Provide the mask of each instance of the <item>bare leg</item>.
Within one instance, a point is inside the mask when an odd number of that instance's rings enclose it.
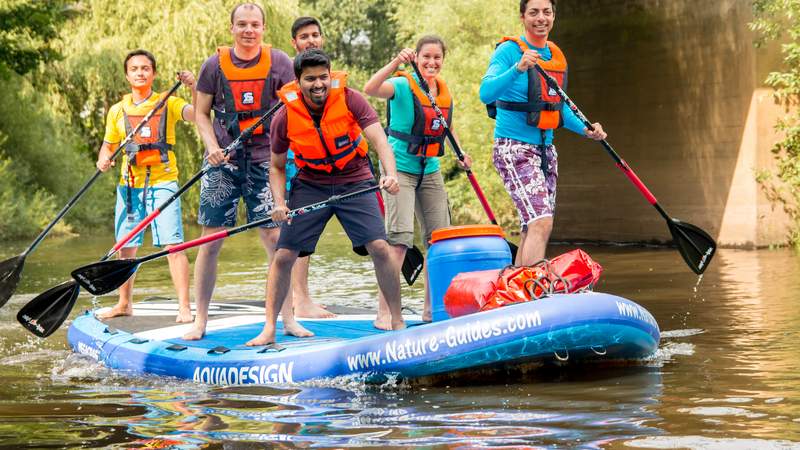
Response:
[[[200,246],[195,263],[194,271],[196,311],[193,329],[182,337],[186,340],[199,340],[204,336],[208,317],[208,309],[215,285],[217,274],[217,259],[223,244],[223,240],[218,240]],[[202,234],[204,236],[223,230],[225,228],[219,227],[203,227]]]
[[[553,217],[545,217],[529,223],[527,227],[527,232],[522,232],[519,249],[515,263],[517,266],[526,265],[531,265],[539,261],[544,258],[547,245],[552,229],[553,221]]]
[[[405,328],[405,324],[401,312],[401,303],[399,273],[399,264],[395,262],[390,245],[384,240],[377,240],[367,243],[366,247],[373,261],[375,267],[377,280],[379,289],[383,294],[391,316],[391,326],[392,330],[397,330]]]
[[[282,310],[283,305],[289,292],[292,265],[297,257],[298,252],[285,249],[279,249],[275,251],[274,259],[271,262],[269,270],[266,298],[265,305],[266,315],[264,327],[260,334],[245,344],[249,346],[258,346],[270,344],[276,342],[276,326],[278,311]]]
[[[292,297],[292,292],[288,291],[286,294],[280,310],[282,318],[285,334],[300,337],[305,337],[314,336],[311,332],[298,323],[295,319],[294,315]],[[278,239],[280,235],[280,228],[258,228],[259,236],[268,256],[270,263],[274,258]],[[269,278],[268,276],[267,285],[265,292],[269,292]],[[291,284],[291,270],[288,278]],[[297,260],[295,256],[293,263]]]
[[[189,262],[185,252],[181,251],[167,256],[171,276],[178,298],[179,309],[176,319],[176,323],[187,323],[192,322],[189,288]],[[173,246],[169,245],[164,248],[169,249]]]
[[[382,289],[379,289],[378,306],[378,311],[377,316],[373,323],[375,328],[383,330],[392,330],[392,315]],[[392,245],[387,243],[389,256],[396,269],[400,267],[407,251],[407,247],[403,245]],[[399,288],[399,280],[398,282],[398,290]]]
[[[292,279],[291,283],[294,309],[294,313],[298,317],[313,318],[328,318],[335,317],[335,314],[328,311],[322,305],[318,305],[313,302],[310,297],[308,287],[308,283],[310,256],[306,256],[297,259],[294,264],[292,271]]]
[[[99,318],[104,319],[121,316],[129,316],[133,315],[132,302],[132,295],[135,277],[135,272],[119,289],[119,296],[118,303],[108,312],[98,315]],[[130,259],[135,258],[138,247],[131,247],[129,248],[122,248],[119,252],[119,259]]]
[[[425,322],[432,322],[432,308],[429,290],[428,288],[429,284],[429,277],[427,267],[427,262],[425,260],[423,270],[425,287],[424,294],[424,303],[423,307],[422,320]]]

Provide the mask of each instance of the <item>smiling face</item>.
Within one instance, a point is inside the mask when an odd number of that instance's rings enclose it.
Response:
[[[428,43],[423,45],[422,45],[417,53],[416,63],[422,74],[425,78],[432,78],[438,75],[441,70],[444,58],[444,52],[441,45],[436,43]]]
[[[521,21],[525,29],[527,36],[538,41],[547,40],[549,34],[553,27],[555,19],[555,10],[550,0],[528,0],[524,13],[521,16]]]
[[[291,42],[295,50],[298,54],[311,48],[322,49],[324,43],[324,39],[318,26],[314,24],[311,24],[299,29],[295,37]]]
[[[126,77],[132,88],[141,90],[148,89],[152,86],[156,73],[154,69],[153,64],[147,56],[143,55],[135,55],[128,60],[126,64]]]
[[[264,24],[261,13],[257,8],[253,7],[248,8],[247,5],[242,5],[234,12],[231,26],[231,30],[236,46],[245,49],[251,49],[259,47],[262,42],[262,38],[264,31]]]
[[[330,70],[324,66],[311,66],[304,68],[298,80],[299,86],[305,100],[308,105],[317,109],[324,107],[329,91],[331,84]]]

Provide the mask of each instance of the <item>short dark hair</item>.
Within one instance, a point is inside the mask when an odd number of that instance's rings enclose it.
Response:
[[[143,49],[137,49],[132,51],[127,54],[124,60],[123,67],[125,74],[127,74],[127,64],[130,59],[135,56],[143,56],[147,57],[150,61],[154,72],[157,72],[156,60],[153,54]]]
[[[520,15],[524,15],[527,5],[530,0],[520,0]],[[552,7],[552,8],[554,12],[556,8],[556,4],[557,0],[550,0]]]
[[[303,69],[309,67],[325,66],[329,71],[331,67],[331,61],[329,56],[323,51],[319,49],[309,49],[299,54],[294,61],[294,72],[297,79],[300,79]]]
[[[232,26],[234,22],[234,16],[237,10],[241,7],[247,7],[248,10],[254,8],[258,9],[261,14],[262,20],[262,24],[265,24],[265,13],[262,7],[256,3],[250,2],[245,2],[237,4],[231,11],[230,20]]]
[[[417,42],[415,52],[419,53],[424,45],[433,44],[439,45],[441,48],[444,56],[446,56],[447,48],[446,44],[442,38],[436,35],[427,35],[420,38]]]
[[[291,28],[291,33],[292,39],[295,39],[300,29],[312,25],[316,25],[321,35],[322,34],[322,30],[320,22],[316,18],[308,16],[303,16],[295,20]]]

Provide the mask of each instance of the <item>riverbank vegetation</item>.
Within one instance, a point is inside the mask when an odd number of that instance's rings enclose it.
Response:
[[[197,74],[201,63],[220,45],[230,44],[229,11],[236,1],[198,0],[163,0],[154,8],[141,8],[141,2],[130,0],[0,0],[0,86],[5,94],[0,100],[0,240],[35,236],[94,171],[94,158],[103,138],[105,113],[127,90],[121,62],[128,50],[146,48],[158,57],[157,89],[168,89],[177,70],[187,68]],[[497,37],[519,28],[513,13],[485,15],[485,2],[478,0],[443,0],[432,5],[414,0],[355,0],[344,2],[329,0],[262,0],[267,16],[264,41],[292,55],[289,28],[298,15],[316,15],[323,24],[327,50],[333,55],[335,67],[350,71],[350,84],[359,90],[371,73],[423,34],[439,33],[450,45],[444,72],[458,103],[454,122],[464,150],[474,157],[476,175],[502,223],[513,223],[513,211],[491,164],[491,125],[477,96],[477,87]],[[111,228],[117,168],[98,182],[63,221],[57,231],[79,233],[101,226]],[[485,221],[485,215],[463,174],[456,169],[454,156],[447,154],[443,163],[455,221]],[[198,170],[203,149],[193,126],[179,125],[176,150],[183,179]],[[183,197],[185,219],[195,220],[199,192],[194,188]],[[514,12],[515,1],[505,0],[495,7]],[[190,92],[182,88],[177,94],[189,100]],[[383,115],[385,102],[373,102]]]
[[[759,180],[770,198],[783,206],[792,219],[794,224],[790,237],[795,246],[800,247],[800,20],[800,0],[755,0],[754,4],[755,18],[750,27],[758,34],[758,45],[770,40],[780,40],[782,44],[783,65],[782,70],[771,72],[767,78],[766,83],[775,89],[776,98],[785,109],[786,113],[776,124],[776,129],[783,134],[783,138],[772,148],[777,162],[776,172],[759,174]]]

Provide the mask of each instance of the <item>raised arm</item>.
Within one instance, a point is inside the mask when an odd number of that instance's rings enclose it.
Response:
[[[390,99],[394,96],[395,90],[393,84],[386,81],[388,80],[401,64],[407,64],[414,60],[415,54],[414,50],[409,48],[405,48],[394,58],[387,64],[379,70],[368,80],[363,89],[364,93],[370,96],[379,98]]]

